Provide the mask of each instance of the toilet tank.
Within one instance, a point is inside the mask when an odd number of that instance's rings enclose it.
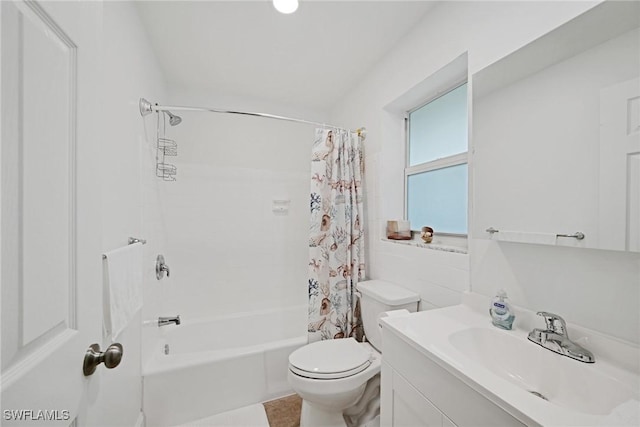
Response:
[[[420,296],[416,293],[390,282],[379,280],[369,280],[357,284],[357,289],[361,295],[361,312],[365,336],[372,346],[381,352],[381,332],[378,320],[382,313],[392,310],[406,309],[410,312],[417,311]]]

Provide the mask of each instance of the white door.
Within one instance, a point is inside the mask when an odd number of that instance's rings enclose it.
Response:
[[[102,6],[99,2],[65,2],[1,1],[1,133],[1,277],[2,281],[1,316],[1,387],[2,425],[82,425],[90,393],[96,386],[94,377],[84,377],[82,367],[85,352],[90,344],[101,341],[101,232],[99,179],[97,159],[101,149],[99,121]]]
[[[598,247],[602,249],[621,250],[640,252],[640,77],[600,90],[600,121],[599,230],[599,240]]]

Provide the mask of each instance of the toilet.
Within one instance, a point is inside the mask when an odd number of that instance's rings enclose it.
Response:
[[[360,343],[351,338],[319,341],[311,343],[296,350],[289,357],[288,381],[291,387],[303,398],[300,427],[321,426],[345,426],[343,412],[357,403],[363,395],[368,382],[381,371],[381,334],[378,320],[385,311],[405,309],[411,312],[416,312],[420,296],[416,293],[389,282],[378,280],[372,280],[358,283],[357,290],[361,295],[360,302],[364,332],[368,342]]]

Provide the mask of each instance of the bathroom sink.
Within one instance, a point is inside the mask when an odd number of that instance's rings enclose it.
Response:
[[[596,356],[596,363],[585,363],[551,351],[527,340],[528,333],[537,326],[542,326],[540,317],[534,312],[519,308],[515,328],[509,332],[492,326],[486,309],[490,299],[477,294],[466,293],[460,305],[381,319],[382,331],[403,341],[424,357],[500,408],[509,413],[524,425],[552,427],[640,426],[640,346],[622,341],[576,325],[568,325],[569,334],[576,344],[582,345]],[[427,389],[431,381],[418,376],[415,383]]]
[[[471,327],[449,334],[449,343],[472,362],[479,364],[501,378],[540,398],[560,406],[583,413],[597,415],[608,415],[616,408],[623,404],[640,400],[637,391],[615,378],[610,377],[599,368],[598,364],[586,364],[552,352],[530,342],[524,337],[513,332],[489,328]]]

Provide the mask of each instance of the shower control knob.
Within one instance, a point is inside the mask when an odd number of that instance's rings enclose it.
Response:
[[[157,256],[155,269],[156,271],[156,276],[157,280],[161,280],[164,276],[165,272],[168,278],[170,275],[170,271],[169,267],[165,262],[164,256],[161,254]]]
[[[109,369],[115,368],[120,364],[123,354],[123,346],[119,343],[113,343],[103,352],[100,351],[100,347],[98,343],[90,345],[85,354],[83,365],[83,372],[85,376],[89,376],[93,374],[99,364],[104,363],[105,367]]]

